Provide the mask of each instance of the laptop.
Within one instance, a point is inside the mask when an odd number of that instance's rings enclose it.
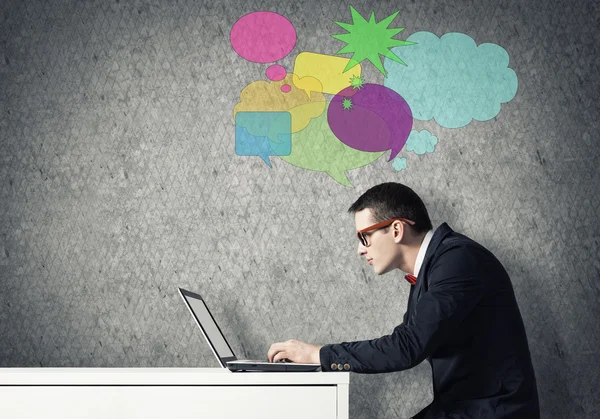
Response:
[[[305,364],[290,362],[270,362],[267,360],[257,360],[237,359],[233,351],[224,336],[201,295],[178,287],[180,294],[193,317],[203,334],[213,353],[222,367],[227,368],[232,371],[257,371],[296,372],[305,372],[316,371],[320,369],[320,364]]]

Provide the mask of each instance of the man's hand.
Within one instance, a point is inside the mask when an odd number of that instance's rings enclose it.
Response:
[[[269,362],[277,362],[284,358],[296,363],[305,363],[320,364],[320,358],[319,353],[321,346],[314,345],[297,341],[292,339],[285,342],[281,342],[272,344],[268,352],[268,358]]]

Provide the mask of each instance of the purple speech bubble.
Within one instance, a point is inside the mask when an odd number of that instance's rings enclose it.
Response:
[[[344,89],[334,96],[328,108],[328,121],[330,128],[337,138],[345,144],[355,149],[367,152],[384,151],[388,149],[392,150],[388,161],[392,161],[405,145],[411,130],[413,121],[411,109],[406,101],[396,91],[381,85],[366,83],[359,90],[350,86]],[[346,98],[351,101],[350,109],[344,109],[342,102]]]

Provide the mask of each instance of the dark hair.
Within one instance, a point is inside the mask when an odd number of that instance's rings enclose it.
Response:
[[[427,231],[433,228],[426,208],[420,197],[410,188],[402,184],[393,182],[388,182],[374,186],[361,195],[348,209],[348,213],[355,213],[370,207],[375,224],[395,217],[406,218],[415,222],[411,228],[419,234]]]

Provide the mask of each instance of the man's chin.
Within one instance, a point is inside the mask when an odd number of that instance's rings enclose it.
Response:
[[[384,270],[374,269],[374,273],[379,276],[383,275],[388,272],[389,272],[389,268],[386,270]]]
[[[378,275],[379,276],[383,275],[387,273],[395,270],[398,269],[397,267],[392,264],[389,265],[384,267],[380,269],[374,269],[374,273]]]

